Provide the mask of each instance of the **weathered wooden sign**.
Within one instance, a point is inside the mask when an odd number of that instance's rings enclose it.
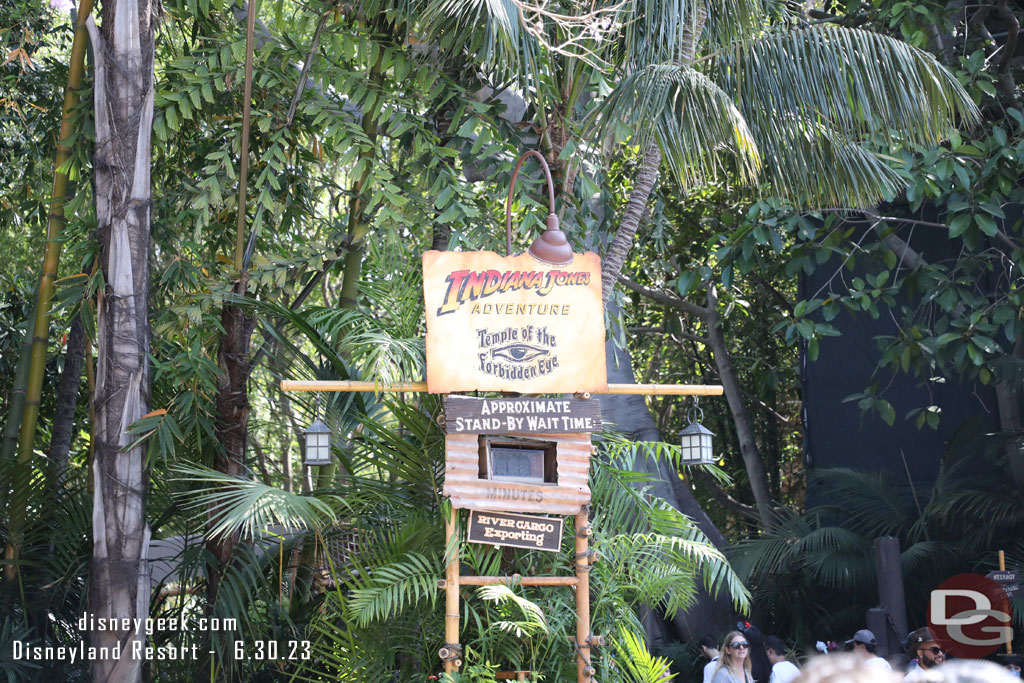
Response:
[[[445,426],[446,433],[500,434],[513,433],[590,433],[601,430],[601,413],[599,400],[591,399],[561,398],[516,398],[488,399],[454,396],[444,398]]]
[[[482,390],[528,393],[576,393],[607,389],[600,259],[595,253],[575,254],[570,264],[550,265],[527,254],[503,257],[493,252],[452,252],[430,251],[423,254],[424,290],[427,328],[426,349],[428,392],[435,393]]]
[[[562,535],[563,520],[559,518],[540,517],[507,513],[474,510],[470,512],[467,536],[469,542],[555,552],[560,550]]]

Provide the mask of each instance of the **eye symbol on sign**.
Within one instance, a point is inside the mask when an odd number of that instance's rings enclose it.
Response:
[[[541,356],[549,354],[549,350],[535,347],[524,343],[514,343],[490,350],[492,358],[498,358],[517,363],[527,362]]]

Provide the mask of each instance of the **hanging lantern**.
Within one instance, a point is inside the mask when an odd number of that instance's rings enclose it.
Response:
[[[304,432],[304,453],[303,464],[307,466],[321,466],[331,464],[331,439],[332,433],[329,427],[317,416],[314,421]],[[320,399],[318,395],[316,412],[319,413]]]
[[[681,464],[714,464],[715,460],[713,455],[712,440],[714,434],[704,427],[700,422],[703,418],[703,413],[699,408],[695,399],[694,405],[688,415],[689,425],[683,429],[680,436],[681,442]]]

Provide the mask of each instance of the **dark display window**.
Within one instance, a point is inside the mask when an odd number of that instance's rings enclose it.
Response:
[[[495,436],[480,436],[480,461],[479,478],[495,481],[504,481],[537,484],[557,484],[556,444],[552,442],[517,437]]]

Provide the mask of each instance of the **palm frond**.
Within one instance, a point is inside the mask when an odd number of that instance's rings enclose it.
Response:
[[[522,16],[515,2],[508,0],[427,0],[422,3],[421,27],[426,37],[440,46],[443,50],[454,53],[468,52],[479,62],[502,75],[521,78],[525,81],[535,80],[537,66],[542,59],[540,46],[533,36],[521,25]]]
[[[728,94],[704,74],[688,66],[665,64],[658,64],[645,67],[621,80],[602,105],[598,113],[601,127],[606,129],[614,122],[626,119],[636,131],[633,141],[644,148],[653,135],[658,142],[664,157],[680,184],[688,186],[717,177],[725,155],[735,158],[740,177],[749,182],[756,176],[760,163],[758,148],[742,114]]]
[[[723,89],[734,98],[758,141],[767,167],[778,166],[772,177],[809,177],[817,167],[805,148],[781,154],[800,134],[812,141],[824,140],[838,152],[873,138],[890,148],[897,143],[933,144],[949,136],[958,121],[969,125],[979,119],[978,109],[952,75],[931,55],[885,35],[831,25],[819,25],[795,30],[780,30],[737,42],[715,55],[711,67]],[[797,199],[810,203],[834,201],[833,193],[812,194],[816,184],[806,183]],[[883,195],[887,181],[879,185],[874,183],[858,188],[865,193],[857,204],[875,201]],[[847,190],[857,189],[850,181]]]
[[[211,538],[223,538],[239,532],[244,538],[254,539],[271,526],[279,525],[287,530],[317,530],[326,528],[337,519],[337,513],[325,499],[288,492],[252,479],[244,479],[203,467],[180,465],[171,470],[181,476],[176,480],[191,482],[200,486],[200,490],[177,494],[185,500],[185,509],[212,513],[216,520],[206,533]],[[333,499],[334,503],[344,508],[348,505],[340,499]]]
[[[437,560],[418,553],[407,553],[401,561],[377,568],[373,572],[367,587],[353,589],[349,603],[349,608],[359,626],[367,626],[371,621],[387,619],[400,613],[409,605],[425,599],[432,605],[437,595],[437,579],[444,571]]]
[[[775,192],[799,206],[832,206],[855,207],[873,204],[895,193],[905,185],[905,180],[879,155],[852,138],[817,120],[803,120],[782,112],[775,112],[777,116],[769,129],[755,128],[753,136],[764,153],[763,181]]]
[[[510,615],[503,619],[494,622],[494,626],[517,637],[531,636],[539,632],[548,633],[547,623],[543,612],[537,604],[519,595],[508,586],[501,585],[479,587],[477,593],[481,599],[491,602],[500,607],[514,607],[518,610],[520,618],[515,619]]]
[[[616,635],[612,640],[613,647],[616,653],[616,663],[621,667],[627,682],[632,683],[666,683],[676,677],[670,673],[668,660],[653,655],[648,651],[643,638],[620,626]]]

